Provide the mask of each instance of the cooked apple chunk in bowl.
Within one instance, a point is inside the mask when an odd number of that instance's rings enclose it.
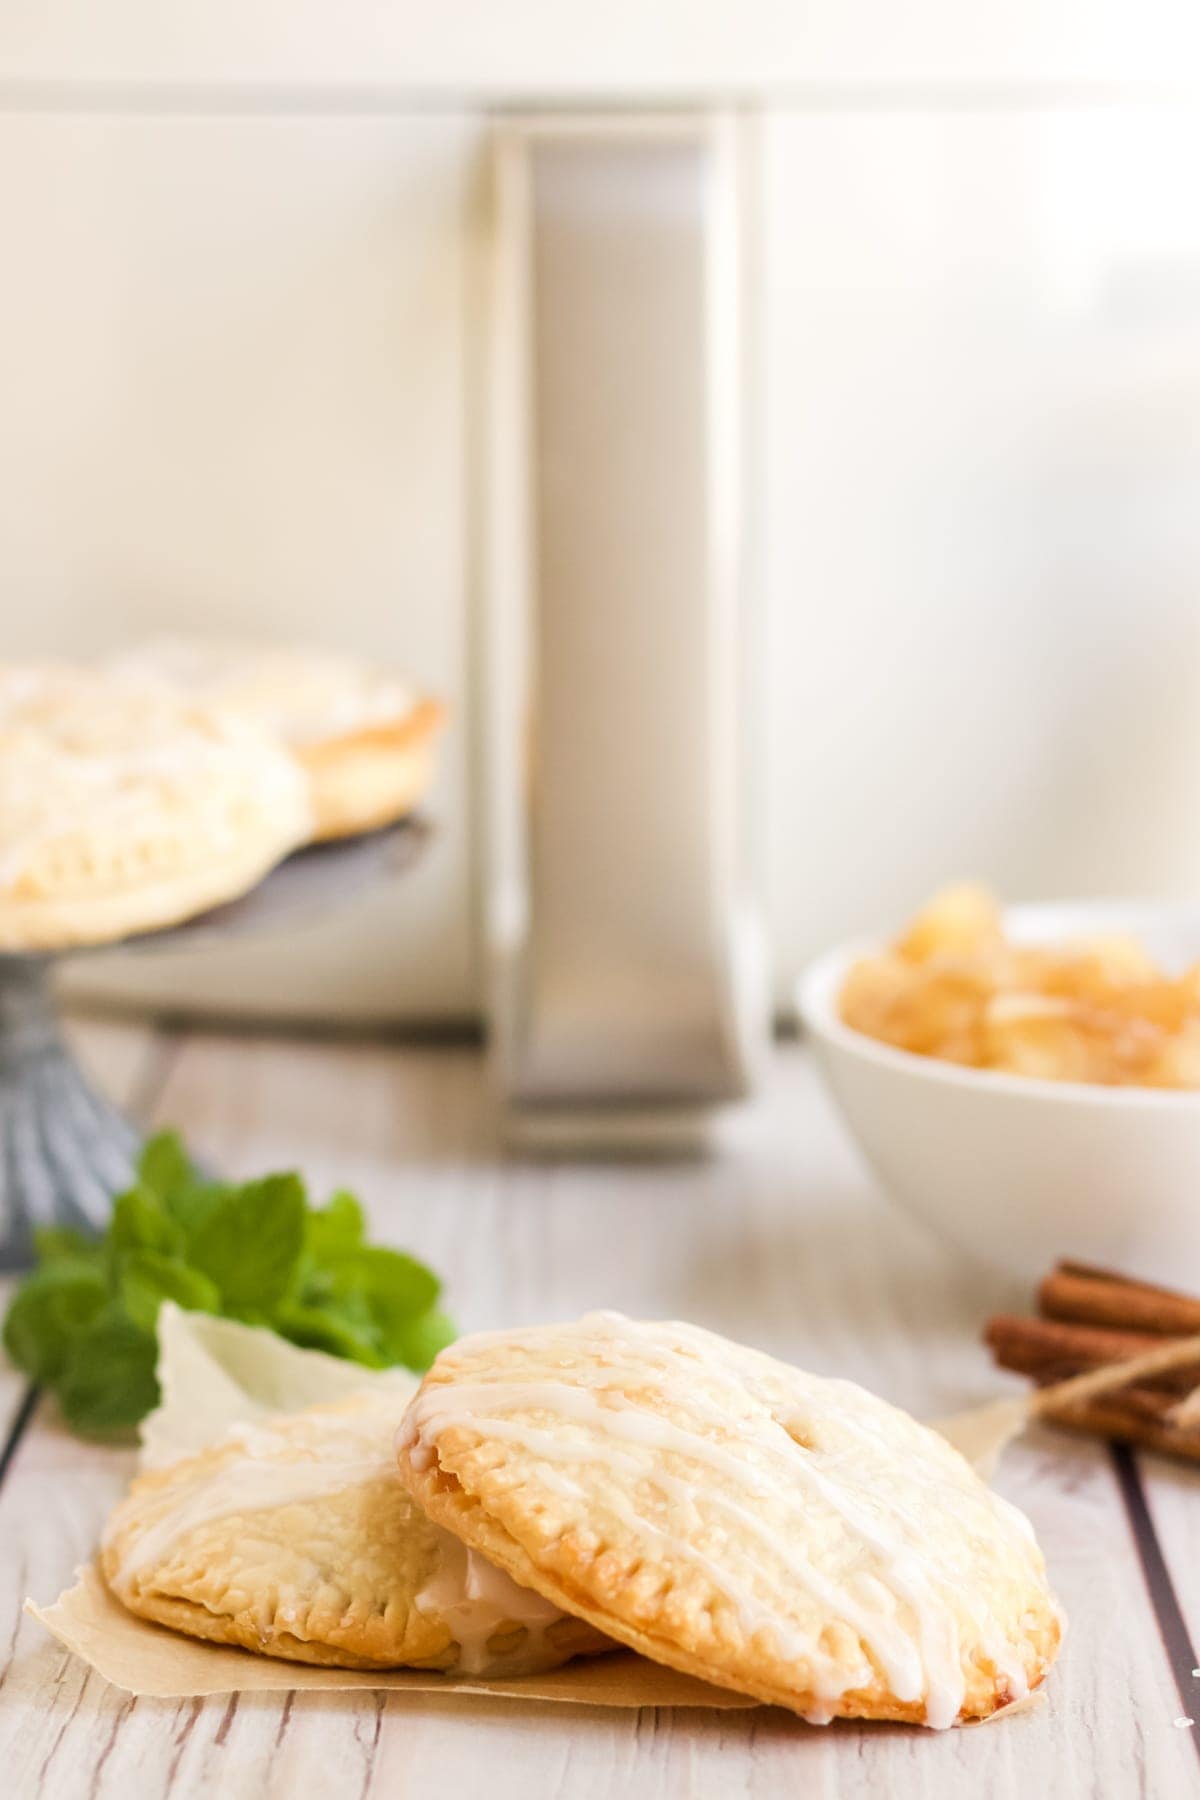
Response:
[[[1040,1079],[1161,1088],[1200,1088],[1200,963],[1168,974],[1137,937],[1117,930],[1038,944],[1007,933],[999,906],[986,889],[965,885],[945,890],[922,909],[887,950],[855,960],[846,974],[839,996],[840,1017],[851,1028],[900,1049],[971,1067]]]

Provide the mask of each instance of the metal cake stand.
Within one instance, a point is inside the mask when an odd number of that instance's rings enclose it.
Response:
[[[0,1269],[25,1268],[33,1259],[33,1230],[40,1225],[68,1225],[90,1233],[104,1226],[113,1195],[129,1184],[141,1138],[134,1125],[93,1088],[64,1041],[52,986],[53,969],[63,960],[86,952],[74,950],[62,954],[0,954]],[[429,825],[415,817],[383,830],[303,849],[281,863],[252,892],[174,927],[124,940],[120,947],[143,953],[202,949],[238,941],[253,934],[301,924],[411,868],[431,836]]]

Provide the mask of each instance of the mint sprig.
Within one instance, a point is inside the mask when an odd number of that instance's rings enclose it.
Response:
[[[399,1363],[422,1371],[455,1335],[454,1325],[438,1306],[441,1284],[428,1268],[403,1252],[368,1243],[362,1206],[351,1192],[339,1190],[321,1207],[311,1206],[302,1177],[289,1171],[234,1185],[208,1181],[195,1170],[177,1133],[167,1130],[150,1139],[141,1151],[134,1184],[116,1197],[108,1230],[100,1241],[60,1227],[36,1233],[38,1266],[19,1287],[5,1318],[2,1340],[11,1360],[35,1380],[54,1389],[67,1422],[83,1435],[106,1437],[127,1432],[157,1403],[155,1325],[163,1301],[270,1328],[291,1341],[376,1369]]]

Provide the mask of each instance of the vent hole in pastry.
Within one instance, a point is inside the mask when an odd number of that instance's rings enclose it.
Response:
[[[802,1421],[793,1416],[782,1416],[776,1415],[776,1422],[797,1447],[809,1452],[816,1450],[816,1445],[809,1429]]]

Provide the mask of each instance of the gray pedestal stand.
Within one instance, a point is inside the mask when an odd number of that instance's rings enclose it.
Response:
[[[51,985],[54,957],[0,954],[0,1269],[23,1268],[33,1259],[32,1233],[39,1225],[67,1225],[88,1231],[103,1229],[113,1194],[129,1183],[141,1138],[132,1124],[91,1086],[63,1039]],[[254,932],[296,925],[412,866],[429,838],[429,826],[414,818],[383,831],[306,849],[285,861],[251,893],[178,927],[130,940],[124,947],[140,951],[190,949],[230,942]]]

